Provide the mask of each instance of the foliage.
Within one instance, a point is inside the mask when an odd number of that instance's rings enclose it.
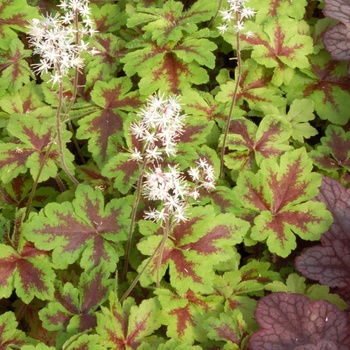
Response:
[[[249,0],[249,8],[232,0],[126,0],[122,1],[52,0],[0,0],[0,349],[118,349],[165,350],[234,349],[350,349],[350,265],[350,117],[349,38],[349,4],[342,0],[309,1],[301,0]]]

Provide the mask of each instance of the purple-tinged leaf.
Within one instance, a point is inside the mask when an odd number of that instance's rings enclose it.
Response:
[[[255,317],[261,328],[250,336],[249,343],[252,350],[314,350],[327,349],[348,350],[350,346],[350,329],[347,320],[346,313],[339,310],[335,305],[323,300],[311,302],[305,295],[290,293],[274,293],[259,300],[255,313]]]
[[[97,323],[95,311],[108,297],[109,293],[113,286],[114,280],[108,280],[109,273],[105,266],[101,265],[88,272],[83,272],[77,287],[74,287],[70,282],[63,284],[60,283],[55,294],[55,300],[48,303],[39,313],[41,319],[45,328],[51,331],[60,330],[77,333],[95,327]]]
[[[216,216],[211,206],[191,208],[191,217],[188,221],[180,223],[174,227],[166,244],[162,258],[160,275],[163,276],[169,265],[170,272],[170,283],[178,292],[183,293],[190,289],[196,292],[209,293],[213,290],[212,286],[215,275],[213,266],[220,262],[230,260],[234,251],[234,245],[241,242],[248,229],[249,224],[231,214],[221,214]],[[141,284],[146,285],[156,281],[158,261],[161,258],[159,250],[150,263],[140,280]],[[157,234],[146,238],[139,243],[138,247],[141,252],[146,255],[152,255],[152,254],[162,239],[162,235]],[[144,228],[140,225],[140,233],[149,234],[148,232],[142,232]]]
[[[110,299],[110,307],[101,307],[102,313],[97,314],[97,325],[96,330],[100,337],[100,344],[105,346],[105,348],[116,349],[138,349],[141,344],[147,344],[149,336],[157,329],[161,326],[160,319],[160,307],[156,298],[145,299],[138,307],[132,298],[126,299],[121,306],[116,297],[111,294]]]
[[[99,81],[95,83],[94,88],[91,93],[91,99],[100,109],[88,116],[83,118],[78,122],[80,126],[77,131],[77,138],[82,139],[89,139],[88,144],[89,151],[92,153],[95,162],[99,165],[104,164],[110,156],[115,154],[122,141],[123,133],[123,124],[126,118],[126,112],[132,110],[137,109],[141,103],[137,92],[129,92],[132,87],[132,83],[130,79],[126,77],[115,78],[108,82]]]
[[[25,303],[29,303],[34,297],[45,300],[53,297],[54,288],[53,283],[55,276],[46,252],[36,249],[31,243],[27,242],[17,251],[13,248],[7,245],[1,245],[0,254],[0,292],[3,297],[9,298],[14,287],[16,289],[16,293]]]
[[[321,175],[311,172],[313,166],[304,149],[300,149],[284,153],[278,162],[273,158],[262,160],[258,174],[247,171],[240,174],[237,181],[237,185],[233,190],[236,196],[241,202],[243,207],[251,210],[258,214],[255,219],[250,238],[254,240],[265,241],[270,251],[284,257],[288,256],[296,246],[295,234],[306,240],[318,240],[321,234],[327,230],[331,222],[331,214],[325,210],[323,203],[310,201],[318,192],[318,188],[321,182]]]
[[[323,9],[324,15],[335,19],[341,22],[330,28],[326,31],[323,37],[325,47],[331,54],[333,59],[337,60],[348,61],[350,60],[350,41],[348,35],[349,30],[350,26],[350,7],[349,3],[345,0],[325,0],[325,5]]]
[[[321,138],[321,145],[317,146],[316,150],[311,151],[309,154],[316,166],[325,171],[328,175],[337,179],[344,177],[347,172],[350,173],[350,132],[345,132],[343,128],[333,125],[329,125],[326,130],[325,134],[326,136]]]
[[[340,23],[328,29],[325,33],[323,37],[325,48],[329,51],[331,55],[334,60],[345,61],[350,61],[350,41],[348,37],[347,38],[350,25],[349,21],[349,26]],[[348,19],[350,20],[350,15]]]
[[[119,258],[117,251],[119,242],[126,239],[126,233],[130,223],[130,217],[131,206],[126,198],[118,199],[112,199],[105,207],[103,194],[100,189],[94,190],[86,185],[79,185],[75,193],[76,197],[72,202],[65,202],[61,204],[53,203],[48,204],[40,213],[32,216],[30,221],[26,225],[25,234],[28,239],[34,242],[37,247],[44,250],[52,250],[53,261],[60,266],[66,266],[81,258],[81,266],[87,269],[97,266],[102,262],[106,262],[109,269],[113,271]]]
[[[296,259],[295,263],[296,267],[304,276],[334,288],[336,287],[346,294],[346,291],[350,291],[350,272],[349,268],[350,264],[350,189],[346,190],[338,181],[330,178],[324,177],[320,190],[320,194],[316,198],[326,204],[327,208],[332,214],[334,221],[329,230],[321,238],[321,244],[304,250]]]

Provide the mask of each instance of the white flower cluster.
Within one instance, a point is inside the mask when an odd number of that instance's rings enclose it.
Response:
[[[142,143],[142,149],[135,148],[131,156],[132,159],[144,164],[143,166],[149,170],[144,174],[145,179],[142,188],[144,197],[148,199],[161,202],[161,210],[153,209],[145,212],[145,218],[150,220],[162,222],[166,220],[171,220],[176,223],[187,220],[186,211],[189,198],[198,199],[200,187],[210,190],[215,187],[215,181],[214,170],[212,166],[208,164],[206,160],[201,159],[197,162],[198,167],[190,169],[188,174],[192,181],[187,181],[182,173],[178,170],[177,166],[168,166],[166,170],[162,170],[162,163],[171,155],[175,157],[180,134],[182,134],[184,125],[183,120],[187,116],[181,113],[181,106],[176,96],[172,95],[165,97],[162,95],[158,94],[150,97],[147,102],[146,107],[140,110],[138,114],[140,120],[130,124],[130,132]]]
[[[229,5],[228,9],[220,11],[221,16],[224,23],[217,28],[222,34],[226,32],[229,28],[230,22],[235,22],[234,28],[237,33],[242,31],[244,28],[244,20],[250,18],[254,16],[256,12],[252,9],[246,6],[246,0],[227,0]],[[251,36],[254,34],[250,32],[246,32],[245,35],[247,36]]]
[[[50,81],[54,84],[61,81],[63,76],[65,76],[70,68],[74,68],[81,69],[84,65],[83,59],[81,58],[80,53],[88,49],[88,44],[81,39],[85,35],[91,35],[95,32],[93,28],[93,23],[90,17],[89,0],[62,0],[60,6],[66,14],[62,15],[56,14],[55,16],[49,15],[43,16],[39,19],[31,19],[29,27],[29,42],[33,48],[33,53],[41,56],[40,63],[32,65],[35,67],[34,71],[40,75],[49,71],[53,70]],[[92,49],[92,55],[96,51]]]
[[[146,107],[139,112],[140,121],[130,124],[130,130],[131,134],[135,135],[137,139],[143,141],[143,150],[135,149],[131,157],[138,161],[143,161],[143,157],[151,161],[161,161],[163,156],[175,155],[179,135],[181,135],[183,128],[183,121],[186,116],[181,114],[181,107],[176,96],[170,96],[166,98],[160,94],[151,96],[148,100]]]
[[[176,167],[168,165],[168,171],[164,171],[158,167],[153,171],[146,174],[146,180],[143,187],[145,197],[151,200],[161,200],[164,204],[161,209],[153,209],[145,213],[145,218],[150,220],[163,222],[166,219],[173,219],[175,223],[183,222],[187,220],[186,210],[188,206],[188,202],[189,196],[197,200],[199,196],[198,188],[203,187],[209,190],[215,187],[214,170],[212,166],[207,163],[203,158],[198,161],[199,166],[195,169],[191,168],[190,176],[195,183],[188,182]]]

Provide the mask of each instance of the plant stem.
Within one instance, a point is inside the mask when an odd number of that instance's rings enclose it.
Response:
[[[128,271],[129,258],[130,254],[133,235],[136,219],[137,211],[141,196],[142,190],[143,179],[146,168],[146,167],[148,163],[147,159],[145,158],[141,168],[140,173],[137,184],[136,191],[136,196],[132,209],[131,218],[131,222],[129,230],[125,256],[123,275],[123,278],[126,279],[126,275]]]
[[[61,165],[62,168],[72,182],[77,186],[79,183],[71,173],[68,168],[65,162],[63,143],[62,137],[61,122],[61,114],[64,97],[63,94],[63,84],[61,80],[59,83],[59,100],[57,109],[56,114],[56,124],[57,142],[58,146]]]
[[[157,268],[156,287],[159,288],[160,286],[160,273],[161,265],[163,257],[164,249],[166,243],[169,236],[170,224],[170,220],[169,215],[168,206],[166,206],[166,211],[167,213],[165,223],[164,234],[163,238],[159,247],[160,251],[159,257],[157,263]]]
[[[242,74],[242,64],[241,59],[240,44],[239,33],[237,30],[236,35],[236,39],[237,45],[236,43],[237,63],[237,68],[238,72],[236,77],[235,75],[235,81],[236,81],[234,90],[232,98],[229,112],[224,130],[223,143],[222,143],[220,159],[220,178],[223,178],[224,174],[224,158],[227,139],[234,108],[236,104],[237,96]],[[236,21],[239,22],[239,15],[240,14],[236,13]]]
[[[138,282],[142,275],[149,265],[161,247],[164,240],[164,236],[161,241],[156,248],[153,253],[145,264],[141,271],[138,274],[129,287],[124,294],[120,299],[120,303],[121,303],[129,296],[131,292]]]

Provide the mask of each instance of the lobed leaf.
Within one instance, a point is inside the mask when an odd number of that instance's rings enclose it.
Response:
[[[349,229],[350,225],[350,190],[344,188],[338,181],[324,176],[322,183],[317,199],[325,203],[328,209],[332,214],[334,221],[329,230],[321,238],[321,244],[304,250],[295,260],[295,266],[304,276],[334,288],[337,287],[345,292],[350,290],[350,271],[349,273],[350,241]]]
[[[131,207],[126,198],[112,199],[105,207],[103,195],[100,190],[94,190],[86,185],[79,185],[75,194],[76,198],[71,202],[63,202],[62,204],[50,203],[38,214],[34,214],[26,225],[25,236],[41,249],[46,250],[53,250],[52,254],[53,262],[61,266],[66,266],[76,261],[81,257],[81,266],[88,269],[105,262],[111,271],[114,270],[119,257],[116,251],[117,243],[126,239],[126,233],[130,223],[130,215]]]
[[[257,213],[251,233],[251,238],[258,241],[266,241],[269,250],[285,258],[296,246],[294,233],[307,240],[317,240],[324,231],[329,227],[331,220],[330,213],[326,211],[324,206],[320,203],[309,201],[317,194],[321,179],[321,175],[311,172],[312,164],[304,149],[300,149],[284,153],[278,162],[273,158],[262,161],[259,172],[255,174],[248,171],[240,174],[234,192],[241,201],[244,207]]]
[[[33,342],[35,341],[26,336],[22,330],[18,329],[18,323],[16,320],[16,315],[10,311],[0,315],[0,347],[3,349],[9,349],[15,346],[21,348],[27,344],[35,343]]]
[[[2,18],[0,25],[0,48],[7,49],[8,41],[7,39],[17,38],[17,31],[25,32],[27,31],[28,21],[33,18],[38,17],[38,11],[35,7],[29,6],[26,0],[20,0],[16,1],[8,0],[0,0],[0,18]]]
[[[333,349],[345,350],[349,348],[350,344],[350,331],[345,312],[340,311],[335,305],[323,300],[312,302],[305,296],[301,294],[287,293],[274,293],[259,300],[255,313],[255,317],[261,328],[250,336],[249,340],[249,344],[252,350],[269,350],[273,349],[278,350],[306,349],[310,350],[325,349]]]
[[[171,235],[171,239],[167,240],[161,262],[161,277],[165,274],[166,269],[169,267],[170,275],[170,283],[179,293],[184,293],[188,288],[195,292],[208,293],[212,291],[213,280],[215,276],[213,266],[222,261],[228,260],[232,255],[234,249],[234,245],[241,242],[248,229],[249,224],[231,214],[225,214],[215,215],[213,208],[209,206],[191,209],[191,219],[175,226]],[[144,286],[156,281],[158,260],[161,258],[159,250],[141,277],[140,282]],[[145,255],[151,255],[163,237],[159,235],[155,235],[146,238],[137,245],[139,250]],[[140,227],[141,233],[144,228]]]
[[[132,87],[132,83],[129,78],[125,77],[115,78],[108,82],[99,81],[95,83],[94,87],[91,93],[91,99],[99,107],[99,110],[79,120],[79,127],[77,131],[77,138],[82,139],[89,139],[88,148],[97,164],[101,165],[105,163],[111,155],[115,154],[118,147],[122,142],[123,132],[123,123],[126,118],[126,112],[139,107],[141,103],[137,92],[129,91]]]
[[[77,287],[75,287],[69,282],[64,284],[57,281],[58,286],[54,301],[50,301],[39,313],[40,318],[43,322],[43,326],[50,331],[62,330],[72,333],[82,332],[88,329],[95,328],[97,323],[95,311],[108,297],[108,295],[113,286],[114,281],[108,279],[109,275],[108,269],[103,266],[99,266],[87,272],[82,273]]]
[[[100,343],[104,348],[119,349],[123,348],[127,344],[127,349],[138,349],[141,344],[147,344],[148,337],[161,326],[159,317],[160,313],[159,304],[155,298],[144,299],[138,306],[132,298],[126,299],[122,305],[117,301],[115,297],[111,295],[110,300],[110,308],[105,307],[101,307],[102,313],[97,314],[97,325],[96,330],[100,337]]]
[[[274,74],[271,81],[274,85],[279,86],[283,84],[288,85],[294,75],[295,68],[303,69],[309,67],[308,55],[313,53],[313,39],[300,30],[300,26],[306,29],[307,27],[306,23],[301,21],[296,21],[284,15],[273,20],[267,21],[260,25],[250,25],[249,30],[253,31],[254,35],[250,37],[245,36],[244,40],[253,47],[251,57],[258,63],[268,68],[273,68]]]
[[[35,297],[44,300],[53,298],[54,288],[53,281],[55,277],[50,261],[46,252],[37,249],[30,243],[26,242],[22,248],[17,251],[13,248],[7,245],[1,245],[0,260],[0,293],[2,297],[9,298],[14,288],[16,289],[16,293],[25,303],[29,303]]]
[[[303,74],[297,71],[295,76],[292,80],[289,85],[283,88],[287,93],[287,98],[290,103],[296,99],[308,98],[314,101],[315,111],[322,120],[327,120],[336,125],[345,125],[349,120],[349,115],[348,111],[350,107],[350,89],[349,80],[347,72],[347,64],[344,62],[338,62],[331,60],[329,55],[325,50],[321,50],[317,55],[310,55],[309,58],[311,68],[307,70],[303,70]]]
[[[191,345],[196,341],[203,342],[207,339],[206,330],[203,328],[205,320],[211,316],[218,315],[218,312],[222,311],[222,297],[217,295],[203,296],[194,292],[190,289],[184,293],[178,294],[174,293],[167,289],[157,289],[156,292],[162,309],[161,320],[167,327],[167,334],[170,339],[179,339],[182,343]]]
[[[330,176],[337,178],[341,178],[348,172],[350,172],[350,132],[346,132],[343,128],[333,125],[329,125],[325,132],[325,137],[321,137],[321,143],[316,149],[311,151],[309,154],[315,165],[326,172]]]
[[[271,157],[277,157],[292,147],[288,145],[288,141],[291,134],[291,129],[287,123],[282,118],[272,117],[264,117],[258,127],[252,122],[245,118],[236,118],[231,122],[230,131],[227,138],[227,146],[229,153],[224,157],[226,166],[230,169],[241,171],[243,169],[249,169],[253,170],[260,164],[263,159],[267,159]]]

